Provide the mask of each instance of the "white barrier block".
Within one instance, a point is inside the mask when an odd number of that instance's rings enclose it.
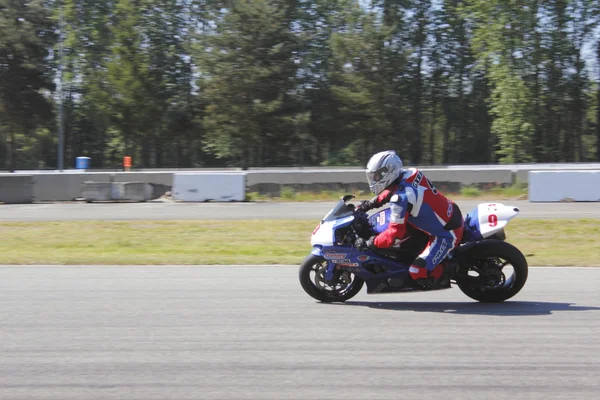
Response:
[[[589,170],[585,171],[529,171],[529,201],[534,202],[586,201],[600,201],[600,170]]]
[[[173,179],[172,195],[174,199],[182,201],[195,202],[202,202],[211,200],[216,201],[245,201],[246,173],[175,173]]]

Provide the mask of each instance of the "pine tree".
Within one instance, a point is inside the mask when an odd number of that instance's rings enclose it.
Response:
[[[529,33],[527,21],[531,21],[531,9],[527,7],[527,1],[517,1],[508,3],[500,0],[473,0],[466,9],[465,18],[472,18],[475,25],[473,44],[480,66],[487,66],[488,77],[493,86],[491,94],[491,111],[494,116],[492,131],[498,138],[497,154],[501,162],[518,162],[531,161],[534,121],[532,117],[533,97],[531,88],[523,78],[527,67],[523,62],[522,58],[515,55],[522,54],[527,50],[524,42]]]
[[[199,58],[203,85],[203,97],[206,107],[203,125],[206,130],[205,143],[206,149],[218,157],[227,159],[231,165],[245,166],[274,165],[287,161],[293,143],[294,119],[297,112],[294,97],[298,58],[299,40],[293,30],[293,24],[296,19],[297,5],[296,1],[270,0],[241,0],[232,3],[230,8],[213,12],[216,29],[203,38],[202,52]]]
[[[51,104],[48,92],[53,89],[52,76],[48,63],[49,50],[56,38],[53,28],[48,7],[42,0],[23,1],[11,0],[0,0],[0,138],[4,138],[5,148],[0,153],[3,160],[0,164],[11,171],[21,165],[36,169],[39,165],[35,161],[31,163],[23,149],[31,138],[35,137],[37,128],[41,126],[49,126],[52,117]]]

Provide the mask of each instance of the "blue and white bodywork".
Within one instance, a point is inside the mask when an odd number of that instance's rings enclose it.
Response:
[[[516,217],[519,213],[519,208],[512,206],[507,206],[500,203],[481,203],[465,217],[465,231],[463,241],[474,241],[493,237],[498,234],[504,235],[504,229],[510,220]]]
[[[312,254],[324,258],[328,263],[325,279],[331,279],[336,269],[341,269],[351,272],[366,282],[368,293],[381,293],[416,290],[422,288],[415,285],[409,275],[409,269],[410,265],[376,253],[369,249],[361,251],[352,245],[353,241],[347,239],[348,235],[353,237],[357,234],[353,227],[357,215],[352,204],[345,204],[354,196],[344,196],[322,220],[313,232],[311,239],[312,249]],[[462,244],[479,241],[488,238],[502,231],[509,221],[518,215],[519,211],[516,207],[506,206],[499,203],[482,203],[465,217],[465,233]],[[379,234],[387,228],[390,220],[390,209],[386,208],[367,217],[368,224],[373,234]],[[453,256],[455,250],[449,256],[450,260]]]

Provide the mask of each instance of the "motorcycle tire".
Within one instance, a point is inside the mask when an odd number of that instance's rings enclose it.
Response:
[[[348,290],[340,294],[330,293],[318,287],[311,277],[311,272],[314,271],[314,267],[326,261],[324,258],[311,254],[305,258],[305,259],[300,266],[299,275],[300,284],[306,293],[315,299],[325,303],[336,302],[345,302],[360,292],[364,284],[364,280],[353,274],[353,280]]]
[[[485,240],[477,244],[462,255],[459,270],[456,276],[456,282],[462,292],[469,297],[475,300],[488,303],[497,302],[502,302],[514,296],[521,291],[526,282],[528,275],[528,265],[525,257],[519,249],[507,242],[496,240]],[[467,275],[472,266],[477,266],[482,260],[498,258],[507,261],[507,265],[510,264],[514,271],[514,278],[509,285],[494,289],[487,289],[483,286],[479,286],[473,283],[475,279]]]

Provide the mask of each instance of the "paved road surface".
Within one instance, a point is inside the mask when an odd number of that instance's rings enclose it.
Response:
[[[350,304],[320,305],[304,294],[297,281],[296,267],[60,267],[0,267],[0,400],[49,399],[161,399],[456,399],[595,399],[600,391],[600,269],[533,268],[524,290],[510,303],[487,305],[473,302],[456,289],[432,293],[372,296],[361,293]]]
[[[67,203],[20,205],[0,205],[0,221],[39,221],[62,220],[129,220],[136,219],[159,220],[229,219],[310,219],[319,220],[332,208],[334,202],[296,203],[188,203],[150,202],[148,203],[91,203]],[[522,209],[519,218],[600,218],[600,203],[531,203],[527,201],[503,201],[503,204],[514,205]],[[458,203],[465,213],[471,211],[480,201],[462,201]]]

